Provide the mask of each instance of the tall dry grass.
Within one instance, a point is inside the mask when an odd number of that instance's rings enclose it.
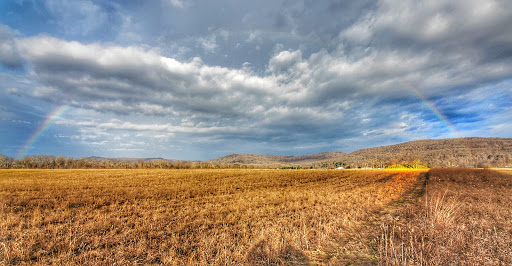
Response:
[[[494,171],[474,169],[460,169],[434,169],[429,171],[427,184],[423,196],[407,206],[394,210],[381,227],[381,237],[379,243],[380,263],[387,265],[406,265],[410,264],[425,265],[512,265],[512,176]]]
[[[151,264],[188,265],[221,264],[340,264],[348,262],[378,263],[377,239],[372,237],[378,230],[361,230],[368,227],[369,221],[390,203],[406,194],[424,172],[406,171],[250,170],[0,170],[0,264],[28,263],[33,264]]]

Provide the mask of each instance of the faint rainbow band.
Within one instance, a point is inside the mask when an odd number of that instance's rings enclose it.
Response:
[[[21,147],[16,156],[16,158],[20,159],[25,157],[30,148],[32,148],[35,143],[46,130],[48,130],[55,121],[58,118],[68,109],[69,105],[65,104],[67,105],[62,105],[57,107],[50,113],[46,117],[43,123],[39,125],[37,129],[33,132],[29,139],[28,138],[22,147]]]
[[[439,120],[442,123],[450,130],[453,135],[459,142],[470,157],[472,157],[471,149],[467,147],[461,139],[461,137],[455,126],[451,122],[448,117],[446,117],[438,107],[424,95],[403,80],[398,80],[399,84],[400,83],[417,98],[426,106],[428,107]]]

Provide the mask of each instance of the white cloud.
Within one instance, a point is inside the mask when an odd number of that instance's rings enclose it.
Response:
[[[297,50],[293,51],[283,51],[279,53],[270,59],[269,63],[268,70],[272,72],[280,72],[284,70],[290,69],[291,66],[296,64],[300,62],[302,59],[302,54],[300,50]]]
[[[175,126],[163,124],[137,124],[130,122],[124,122],[117,120],[113,120],[109,122],[87,121],[58,120],[55,123],[59,125],[63,125],[83,127],[96,128],[102,130],[110,130],[133,131],[162,132],[165,134],[159,134],[160,138],[174,136],[175,133],[196,133],[200,134],[219,133],[226,133],[243,132],[247,130],[235,127],[225,126],[224,127],[220,126],[203,127],[199,126]]]
[[[254,99],[263,94],[269,94],[273,81],[269,79],[261,78],[241,70],[205,65],[200,59],[195,58],[188,62],[180,62],[171,58],[163,57],[152,51],[145,51],[136,47],[103,46],[99,44],[84,45],[77,42],[68,42],[49,37],[42,36],[19,40],[18,45],[33,64],[35,78],[47,85],[33,92],[35,96],[48,99],[53,97],[54,101],[79,100],[81,105],[97,110],[124,113],[136,112],[151,115],[162,115],[193,110],[206,113],[242,112],[242,104],[247,104],[248,96]],[[59,90],[60,97],[56,97],[55,87]]]
[[[372,36],[385,39],[393,38],[397,41],[406,41],[408,37],[419,41],[444,41],[460,38],[465,41],[468,37],[477,39],[482,35],[488,35],[511,21],[511,3],[506,1],[468,1],[464,0],[450,1],[437,0],[425,2],[410,0],[401,1],[397,0],[380,0],[376,10],[363,17],[344,32],[342,36],[353,41],[367,41]]]

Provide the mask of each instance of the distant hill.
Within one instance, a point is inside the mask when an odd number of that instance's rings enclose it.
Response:
[[[458,166],[463,167],[478,167],[497,166],[501,167],[512,165],[512,138],[488,138],[473,137],[469,138],[437,139],[420,140],[391,145],[357,150],[351,153],[335,152],[330,152],[307,155],[294,155],[290,156],[280,155],[234,154],[207,161],[214,164],[267,164],[314,166],[327,163],[332,167],[338,163],[355,167],[381,167],[403,162],[412,163],[416,162],[433,167]]]
[[[264,164],[268,165],[275,164],[298,165],[305,165],[317,163],[346,155],[346,153],[340,152],[323,152],[325,153],[320,153],[308,155],[270,155],[248,154],[233,154],[207,161],[208,162],[214,164]]]
[[[350,163],[365,166],[376,165],[387,162],[393,163],[398,162],[410,162],[417,161],[427,165],[440,167],[449,166],[474,167],[499,166],[506,166],[512,164],[512,138],[488,138],[472,137],[470,138],[436,139],[431,139],[414,141],[393,145],[357,150],[341,158],[338,158]]]
[[[179,161],[160,158],[108,158],[102,157],[68,158],[61,156],[57,157],[53,155],[33,155],[18,159],[10,158],[0,153],[0,168],[137,168],[222,168],[226,167],[241,168],[268,168],[285,167],[296,168],[300,166],[304,168],[332,168],[340,166],[354,168],[378,168],[396,165],[423,165],[431,167],[512,167],[512,138],[488,138],[472,137],[470,138],[438,139],[420,140],[385,146],[357,150],[351,153],[335,152],[327,152],[308,155],[270,155],[248,154],[233,154],[204,162],[196,161]]]

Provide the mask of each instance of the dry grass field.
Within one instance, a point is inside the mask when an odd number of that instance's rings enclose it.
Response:
[[[428,174],[424,195],[414,202],[390,211],[382,227],[383,231],[380,240],[380,259],[382,264],[401,265],[406,264],[431,265],[512,265],[512,171],[495,171],[483,169],[454,169],[431,169]]]
[[[288,264],[343,263],[351,261],[378,263],[377,238],[370,237],[372,232],[360,229],[367,226],[369,219],[416,184],[418,178],[426,172],[401,171],[266,170],[0,170],[0,263],[9,264],[23,263],[58,264],[108,264],[159,263],[180,265],[187,264]]]
[[[0,170],[0,264],[146,264],[197,265],[202,264],[241,265],[381,264],[512,264],[512,175],[487,170],[437,169],[427,171],[346,170],[197,170]]]

